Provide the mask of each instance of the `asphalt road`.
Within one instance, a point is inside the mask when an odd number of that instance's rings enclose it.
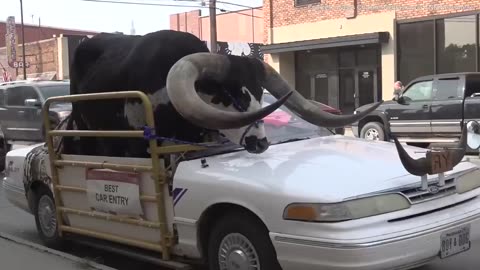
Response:
[[[0,231],[26,240],[41,244],[36,231],[34,217],[10,204],[4,196],[1,184],[0,187]],[[163,270],[159,266],[127,258],[116,254],[74,244],[66,251],[71,254],[83,258],[87,258],[114,268],[120,270],[142,269],[143,270]],[[480,265],[480,237],[480,232],[474,232],[474,236],[479,240],[472,242],[472,248],[467,252],[442,260],[438,260],[428,265],[415,269],[418,270],[449,270],[453,269],[472,270],[478,270],[478,265]],[[480,162],[477,158],[474,162],[480,165]]]

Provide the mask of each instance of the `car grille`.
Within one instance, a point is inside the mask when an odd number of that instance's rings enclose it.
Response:
[[[436,186],[439,190],[435,192],[431,192],[428,188],[427,190],[422,190],[421,187],[411,188],[406,189],[399,191],[404,195],[409,198],[412,204],[414,204],[439,198],[449,195],[456,192],[456,188],[454,178],[445,179],[445,185],[441,187],[436,184],[430,184],[429,187]]]

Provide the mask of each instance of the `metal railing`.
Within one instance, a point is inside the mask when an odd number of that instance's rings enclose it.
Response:
[[[55,153],[53,137],[57,136],[62,137],[117,137],[144,138],[143,131],[139,130],[122,131],[118,130],[99,131],[85,130],[51,130],[51,125],[48,113],[50,104],[56,102],[72,102],[92,100],[139,98],[144,106],[146,125],[154,130],[154,116],[151,102],[142,91],[123,91],[121,92],[109,92],[52,97],[47,99],[43,107],[43,117],[46,133],[46,139],[49,155],[52,180],[59,236],[61,237],[64,231],[107,240],[160,252],[162,253],[162,259],[167,261],[171,259],[171,249],[173,245],[173,237],[168,231],[166,211],[164,186],[167,182],[168,176],[167,170],[160,165],[160,155],[166,156],[170,154],[184,153],[190,151],[196,151],[206,149],[201,146],[184,144],[159,147],[155,138],[148,139],[151,162],[151,166],[92,162],[68,160],[63,160],[60,153]],[[94,212],[64,207],[60,195],[61,191],[86,193],[88,189],[79,187],[60,185],[58,167],[70,166],[101,169],[110,169],[129,172],[150,172],[155,185],[156,196],[140,194],[140,201],[145,202],[155,202],[158,210],[158,222],[137,220],[124,218],[110,214],[99,214]],[[160,229],[161,240],[158,244],[135,239],[131,239],[88,229],[74,227],[64,224],[61,213],[67,213],[141,226]]]

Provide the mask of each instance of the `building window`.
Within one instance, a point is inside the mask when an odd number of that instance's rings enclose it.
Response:
[[[405,84],[419,76],[434,74],[434,21],[423,21],[421,22],[407,23],[398,25],[398,43],[399,79]]]
[[[442,19],[436,20],[436,41],[437,63],[437,73],[466,72],[475,71],[476,69],[477,48],[476,43],[476,15],[472,15],[470,16],[466,16]]]
[[[319,0],[294,0],[295,6],[301,6],[311,4],[318,3],[322,2]]]
[[[463,72],[472,72],[479,71],[480,58],[479,33],[480,24],[479,21],[479,14],[454,17],[453,16],[410,23],[402,23],[398,24],[397,39],[398,52],[397,57],[398,79],[405,84],[419,76]]]

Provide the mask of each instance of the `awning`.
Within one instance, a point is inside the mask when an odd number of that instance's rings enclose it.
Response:
[[[265,45],[261,46],[260,49],[263,53],[269,53],[267,54],[277,53],[299,51],[316,49],[349,46],[360,45],[373,44],[388,43],[390,37],[389,32],[377,32],[373,33],[369,33],[352,35],[337,37],[325,38],[310,40],[281,43]]]

